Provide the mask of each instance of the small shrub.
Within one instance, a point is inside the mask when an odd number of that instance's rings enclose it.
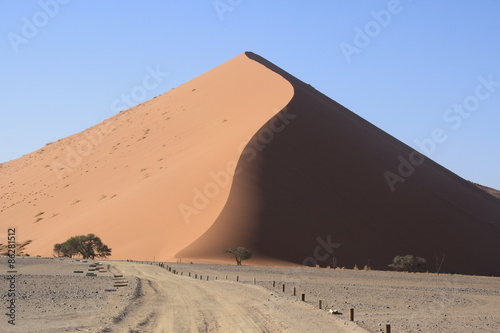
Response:
[[[427,270],[426,263],[426,259],[420,257],[416,257],[412,255],[407,255],[405,256],[397,256],[393,259],[393,263],[388,265],[392,269],[397,271],[418,272],[424,272]]]

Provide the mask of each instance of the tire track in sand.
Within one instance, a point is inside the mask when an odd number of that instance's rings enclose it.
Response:
[[[309,305],[299,302],[293,302],[282,299],[270,298],[268,291],[260,287],[225,281],[201,281],[169,273],[161,267],[127,262],[112,263],[114,269],[125,276],[139,278],[137,297],[132,299],[118,320],[107,328],[105,332],[153,333],[162,332],[210,332],[302,332],[306,331],[323,332],[367,332],[356,326],[347,325],[321,311],[315,310]]]

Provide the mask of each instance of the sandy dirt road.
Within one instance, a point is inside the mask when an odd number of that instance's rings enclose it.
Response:
[[[121,274],[128,279],[135,277],[138,279],[137,297],[131,300],[120,315],[113,319],[113,323],[101,331],[103,332],[245,332],[367,332],[352,323],[339,319],[302,302],[286,300],[261,287],[226,281],[204,281],[170,273],[161,267],[127,262],[123,263],[112,263],[111,271],[116,274]]]

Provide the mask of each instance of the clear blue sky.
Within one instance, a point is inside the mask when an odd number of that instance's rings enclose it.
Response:
[[[149,99],[185,82],[245,51],[252,51],[266,58],[412,147],[418,148],[415,140],[431,139],[433,130],[441,127],[447,138],[436,143],[430,157],[464,178],[500,189],[500,153],[500,1],[493,0],[463,1],[457,0],[435,1],[426,0],[336,1],[251,0],[189,1],[171,0],[129,1],[64,0],[12,1],[2,0],[0,4],[0,113],[0,162],[8,161],[42,147],[47,143],[83,130],[115,114],[118,99],[139,85],[150,70],[157,68],[170,74],[160,79],[158,85],[146,91],[145,99]]]

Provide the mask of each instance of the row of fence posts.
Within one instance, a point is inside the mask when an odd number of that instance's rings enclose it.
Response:
[[[160,262],[156,263],[150,262],[140,262],[144,264],[156,265],[167,270],[167,271],[177,275],[179,275],[178,271]],[[349,308],[349,320],[354,322],[354,308]],[[198,279],[203,280],[203,275],[194,274],[194,278],[191,274],[191,272],[188,272],[188,277],[193,277],[194,279]],[[391,324],[386,324],[386,333],[391,333]],[[301,301],[305,302],[305,293],[301,293],[300,297]],[[322,310],[322,300],[318,300],[318,309]],[[282,292],[285,294],[286,286],[283,282],[282,287]],[[296,296],[296,287],[293,287],[293,296]],[[276,281],[272,281],[272,287],[275,288],[276,286]],[[256,285],[256,279],[254,276],[253,280],[253,284]],[[239,277],[237,274],[236,278],[236,282],[239,282]],[[209,281],[209,275],[206,275],[206,281]],[[228,275],[225,275],[225,280],[228,280]],[[217,276],[213,279],[217,281]],[[183,274],[183,272],[180,272],[181,277]]]

